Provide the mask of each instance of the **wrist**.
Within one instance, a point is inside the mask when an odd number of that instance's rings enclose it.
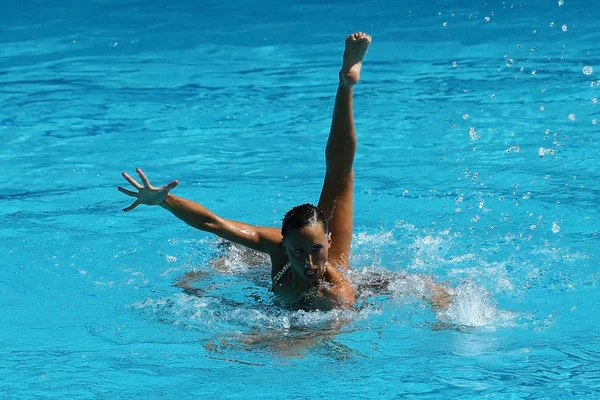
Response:
[[[169,209],[169,204],[172,199],[172,195],[168,193],[164,200],[160,203],[158,205],[163,208],[168,209]]]

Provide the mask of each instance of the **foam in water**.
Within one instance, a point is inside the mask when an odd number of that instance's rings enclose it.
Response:
[[[456,287],[453,291],[453,299],[447,310],[442,310],[438,311],[437,316],[441,321],[459,326],[472,327],[480,327],[492,325],[498,320],[498,312],[497,303],[486,289],[476,284],[470,280],[466,280]]]
[[[392,232],[381,232],[373,235],[357,234],[352,259],[353,268],[346,273],[349,279],[357,290],[357,311],[342,310],[322,311],[289,310],[278,307],[266,289],[269,283],[268,260],[265,256],[236,245],[220,241],[213,242],[211,246],[222,250],[215,254],[197,275],[198,279],[190,283],[195,290],[171,295],[166,298],[145,300],[132,305],[148,317],[156,318],[162,322],[206,332],[262,336],[301,336],[311,332],[329,332],[343,320],[346,328],[356,321],[378,312],[387,301],[421,304],[423,309],[432,308],[437,322],[455,327],[483,327],[496,326],[503,318],[492,295],[483,287],[468,279],[453,289],[441,284],[452,300],[447,309],[440,309],[434,300],[435,291],[431,287],[438,285],[429,273],[433,267],[447,270],[446,266],[473,262],[473,254],[453,255],[448,254],[452,237],[446,232],[441,232],[442,236],[430,235],[413,237],[413,244],[406,247],[414,261],[407,267],[419,273],[409,273],[374,265],[382,263],[378,255],[381,249],[393,252],[388,246],[397,247]],[[368,265],[361,268],[357,264]]]

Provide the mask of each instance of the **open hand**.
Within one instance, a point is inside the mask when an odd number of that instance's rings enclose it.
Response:
[[[120,192],[131,197],[135,197],[136,199],[131,205],[123,209],[124,212],[130,211],[137,207],[140,204],[153,205],[157,205],[163,202],[166,198],[170,190],[176,187],[179,182],[175,180],[159,188],[153,187],[146,176],[140,168],[136,169],[136,170],[144,186],[141,185],[127,173],[123,172],[122,175],[138,192],[131,191],[120,186],[116,187]]]

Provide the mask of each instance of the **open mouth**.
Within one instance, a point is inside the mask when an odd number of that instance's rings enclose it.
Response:
[[[311,270],[307,270],[303,273],[305,273],[305,275],[309,276],[313,276],[317,274],[317,270],[309,269]]]

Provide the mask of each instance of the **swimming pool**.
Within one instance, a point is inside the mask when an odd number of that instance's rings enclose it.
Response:
[[[152,3],[95,0],[84,5],[31,1],[13,6],[4,17],[0,63],[2,162],[0,303],[2,307],[0,389],[4,398],[312,398],[318,396],[365,398],[593,398],[599,395],[598,254],[600,171],[598,164],[598,10],[591,1],[531,2],[527,4],[436,1],[425,6],[418,2],[304,2]],[[437,312],[419,298],[419,279],[394,279],[387,293],[364,292],[357,311],[308,312],[277,309],[268,292],[268,268],[249,264],[237,249],[226,251],[221,243],[182,224],[162,209],[142,207],[126,215],[120,211],[130,200],[116,191],[121,171],[142,167],[154,183],[181,180],[174,193],[195,200],[229,218],[276,227],[290,206],[317,200],[323,176],[323,156],[344,36],[358,29],[374,36],[354,100],[358,135],[355,201],[354,282],[362,283],[375,274],[412,274],[449,282],[457,296],[449,311]],[[175,285],[190,271],[198,273],[197,293],[185,293]]]

